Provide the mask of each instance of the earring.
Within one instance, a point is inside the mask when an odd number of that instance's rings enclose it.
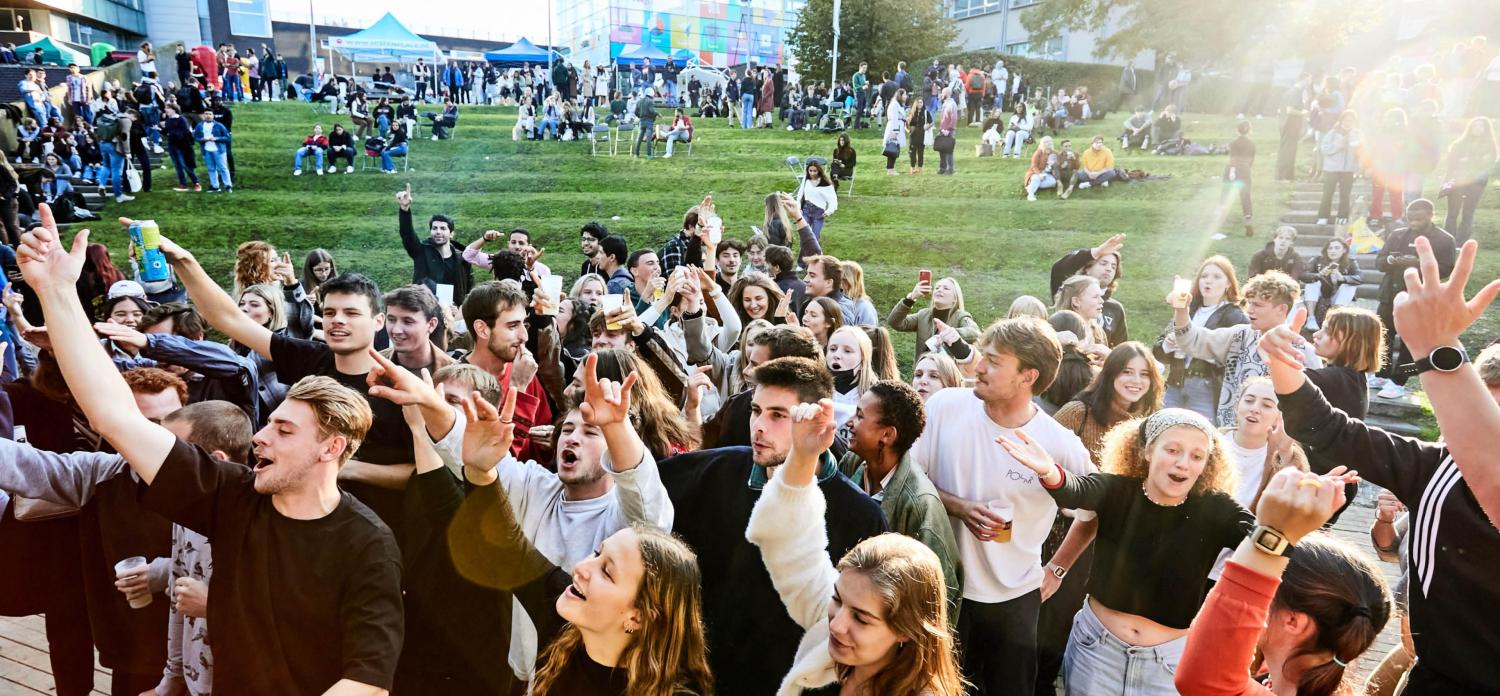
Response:
[[[624,632],[628,635],[632,635],[635,633],[635,629],[631,628],[626,628]]]

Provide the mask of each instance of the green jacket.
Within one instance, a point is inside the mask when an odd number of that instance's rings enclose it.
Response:
[[[892,308],[887,319],[887,323],[893,331],[916,332],[915,360],[919,360],[928,352],[927,341],[935,334],[935,325],[933,319],[933,308],[929,306],[912,314],[914,303],[903,297]],[[956,329],[961,339],[971,345],[977,343],[982,329],[966,310],[950,309],[948,318],[944,320],[947,325]]]
[[[891,531],[916,539],[931,549],[937,556],[942,566],[947,592],[950,626],[957,626],[959,608],[962,601],[962,568],[952,525],[936,489],[920,468],[915,465],[908,453],[898,464],[885,488],[874,496],[889,522]],[[855,453],[849,452],[839,460],[839,469],[862,490],[866,490],[864,479],[865,462]]]

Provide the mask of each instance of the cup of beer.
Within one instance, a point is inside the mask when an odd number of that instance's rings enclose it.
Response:
[[[601,310],[604,314],[607,317],[621,309],[624,301],[624,294],[608,294],[601,297]],[[617,322],[611,322],[606,324],[607,329],[613,331],[619,331],[623,326]]]
[[[991,500],[986,503],[986,508],[1003,522],[996,527],[992,541],[996,543],[1009,543],[1012,537],[1013,515],[1013,504],[1008,500]]]
[[[129,572],[147,565],[146,559],[142,556],[133,556],[117,562],[114,566],[117,579]],[[149,591],[135,596],[127,596],[127,600],[131,609],[140,609],[150,605],[154,599]]]

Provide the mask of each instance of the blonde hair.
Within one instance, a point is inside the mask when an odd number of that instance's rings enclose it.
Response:
[[[1080,296],[1090,284],[1100,287],[1098,279],[1088,275],[1075,275],[1066,279],[1060,286],[1054,297],[1053,312],[1065,310],[1077,312],[1078,310],[1072,306],[1072,302]]]
[[[1149,448],[1152,443],[1145,441],[1145,423],[1151,416],[1126,420],[1114,426],[1104,437],[1101,457],[1101,471],[1122,476],[1144,480],[1149,476]],[[1205,465],[1189,494],[1200,494],[1215,490],[1231,495],[1237,483],[1234,467],[1226,458],[1227,445],[1222,434],[1217,431],[1205,434],[1210,438],[1209,453]]]
[[[266,328],[272,331],[278,331],[286,327],[286,320],[284,303],[282,293],[277,287],[267,284],[256,284],[243,288],[236,296],[236,305],[248,294],[256,296],[265,303],[270,313],[270,318]]]
[[[1486,386],[1492,388],[1500,386],[1500,342],[1483,350],[1474,361],[1475,366],[1482,380]]]
[[[854,261],[843,261],[839,262],[841,269],[841,288],[851,300],[859,300],[867,297],[864,280],[864,273],[861,265]]]
[[[738,393],[744,385],[743,377],[749,358],[750,341],[753,335],[773,327],[772,323],[765,319],[754,319],[745,324],[741,331],[738,342],[739,348],[735,353],[736,357],[734,372],[729,379],[730,393]]]
[[[637,536],[644,570],[634,603],[641,615],[640,628],[630,635],[619,662],[627,672],[627,693],[633,696],[671,696],[682,694],[705,696],[713,693],[713,676],[709,668],[702,616],[701,579],[696,557],[686,543],[650,525],[635,524],[630,527]],[[569,623],[557,638],[540,652],[531,693],[535,696],[547,696],[574,654],[583,648],[581,631]]]
[[[834,338],[840,334],[852,336],[860,352],[860,363],[856,368],[858,392],[862,394],[879,379],[872,368],[873,345],[868,335],[861,328],[854,326],[842,326],[830,333],[829,341],[830,345]]]
[[[1340,343],[1339,353],[1331,358],[1331,362],[1363,373],[1374,373],[1380,370],[1384,362],[1385,352],[1384,326],[1376,314],[1366,309],[1349,306],[1339,306],[1329,311],[1323,321],[1323,330]]]
[[[569,297],[573,299],[581,299],[581,293],[586,284],[591,281],[597,281],[602,287],[604,292],[608,293],[608,285],[605,279],[600,275],[596,273],[589,273],[580,276],[571,287]]]
[[[1022,295],[1015,298],[1010,306],[1007,316],[1008,320],[1020,317],[1033,317],[1045,320],[1049,318],[1050,314],[1045,304],[1039,299],[1030,295]]]
[[[1270,269],[1250,279],[1242,289],[1242,296],[1247,300],[1252,298],[1261,299],[1279,305],[1285,305],[1289,308],[1295,305],[1301,294],[1301,287],[1299,283],[1283,272]]]
[[[895,647],[896,657],[866,683],[861,693],[875,696],[935,693],[946,695],[963,693],[964,682],[956,662],[953,630],[949,623],[944,574],[938,558],[930,548],[912,538],[897,533],[886,533],[862,541],[842,557],[837,566],[839,572],[855,572],[864,577],[881,597],[885,613],[884,620],[893,632],[905,639]],[[847,680],[854,670],[850,665],[835,665],[840,682]]]
[[[928,352],[916,361],[913,367],[914,371],[923,361],[933,360],[939,378],[944,387],[961,387],[964,383],[964,375],[954,359],[945,353],[935,352]]]
[[[431,375],[434,384],[455,383],[466,387],[478,393],[488,402],[498,406],[501,398],[501,388],[496,377],[483,369],[469,363],[454,363],[441,368]]]
[[[955,277],[948,276],[938,280],[937,283],[948,282],[952,284],[954,292],[954,302],[950,310],[951,312],[964,311],[965,307],[963,292],[960,284]],[[936,283],[932,287],[936,289]]]
[[[364,396],[326,376],[309,376],[300,380],[289,389],[285,398],[307,404],[314,411],[320,437],[342,436],[346,443],[338,462],[341,467],[360,447],[372,423],[373,417],[370,406]]]
[[[1254,513],[1264,491],[1273,476],[1282,468],[1293,467],[1303,471],[1310,471],[1310,466],[1305,452],[1299,444],[1292,442],[1286,456],[1272,447],[1267,447],[1260,483],[1251,501],[1245,508]],[[1257,386],[1273,387],[1270,378],[1265,376],[1254,376],[1243,382],[1236,401],[1242,401],[1250,388]],[[1238,417],[1236,427],[1224,429],[1225,437],[1231,437],[1233,432],[1238,429]]]

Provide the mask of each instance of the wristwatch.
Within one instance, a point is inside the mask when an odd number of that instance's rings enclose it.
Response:
[[[1292,552],[1295,548],[1281,532],[1270,527],[1261,525],[1256,527],[1251,533],[1249,538],[1256,549],[1264,553],[1275,556],[1290,557]]]
[[[1469,357],[1462,347],[1454,346],[1438,346],[1429,355],[1413,362],[1400,365],[1397,369],[1397,375],[1408,378],[1432,370],[1447,373],[1451,373],[1469,361]]]
[[[1068,571],[1069,570],[1055,563],[1050,562],[1046,564],[1045,569],[1059,580],[1064,578]]]

